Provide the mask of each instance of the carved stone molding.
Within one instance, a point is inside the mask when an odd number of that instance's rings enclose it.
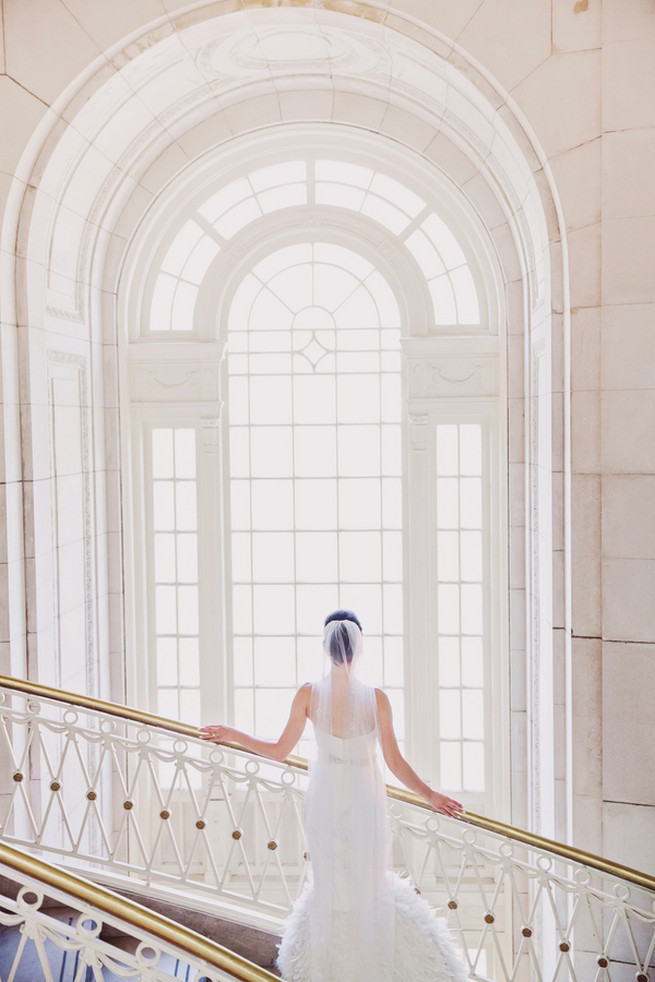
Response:
[[[214,418],[202,418],[200,422],[201,443],[203,452],[207,454],[214,454],[218,451],[219,437],[219,428],[220,416]]]
[[[427,446],[428,422],[428,418],[427,414],[416,413],[410,415],[409,420],[410,443],[412,451],[425,451]]]
[[[220,389],[220,363],[223,357],[224,345],[212,342],[183,343],[178,344],[134,345],[130,347],[130,394],[132,402],[158,404],[195,403],[216,404],[216,415],[219,415]]]
[[[53,302],[46,303],[46,312],[48,316],[69,322],[79,324],[83,323],[83,318],[78,308],[66,308],[62,305],[58,305]]]
[[[482,355],[474,358],[440,356],[423,359],[409,359],[407,365],[408,397],[420,399],[475,396],[493,397],[499,395],[499,367],[497,358]]]
[[[229,35],[222,34],[204,42],[194,53],[195,62],[205,78],[211,78],[214,91],[228,89],[234,85],[235,80],[252,81],[267,75],[307,74],[319,75],[324,73],[328,63],[333,74],[346,73],[355,76],[388,78],[391,70],[389,52],[381,39],[360,31],[355,32],[322,24],[319,36],[313,23],[306,21],[292,24],[264,26],[260,23],[256,35],[249,26]]]

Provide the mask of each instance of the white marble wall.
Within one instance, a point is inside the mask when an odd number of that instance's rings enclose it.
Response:
[[[643,869],[655,863],[654,811],[655,742],[646,700],[655,687],[655,282],[652,268],[655,251],[655,8],[646,0],[552,0],[523,4],[509,0],[449,4],[442,0],[417,0],[402,5],[454,38],[481,61],[515,98],[544,148],[559,192],[568,240],[570,268],[572,623],[572,753],[573,839],[582,845]]]
[[[457,42],[504,88],[540,144],[558,190],[568,253],[569,283],[560,291],[571,303],[553,314],[570,320],[571,392],[554,386],[556,423],[571,420],[570,475],[564,471],[570,448],[554,446],[553,546],[563,562],[556,575],[572,579],[572,613],[555,609],[553,629],[572,638],[569,693],[566,672],[555,673],[553,695],[558,726],[572,713],[571,757],[555,755],[556,808],[571,795],[575,842],[645,869],[654,862],[655,746],[648,695],[655,688],[655,279],[651,270],[655,244],[655,99],[655,10],[650,0],[465,0],[396,0],[392,6]],[[110,664],[114,667],[113,695],[121,697],[121,592],[115,337],[96,337],[81,346],[68,327],[38,320],[39,296],[28,311],[11,308],[13,280],[30,275],[20,241],[18,267],[12,262],[16,243],[5,234],[0,242],[3,443],[0,464],[0,670],[24,670],[29,639],[46,650],[53,623],[30,624],[37,587],[46,596],[64,569],[79,570],[83,555],[92,557],[95,572],[90,597],[106,686]],[[51,116],[50,106],[75,78],[96,60],[109,79],[118,67],[102,54],[151,19],[179,6],[174,0],[72,0],[3,0],[1,7],[0,96],[3,136],[0,142],[0,191],[7,229],[30,173],[30,141]],[[53,474],[49,461],[45,352],[54,345],[86,361],[91,412],[89,475],[93,496],[92,528],[79,522],[53,544],[50,508]],[[201,123],[170,143],[160,160],[162,172],[169,173],[207,145]],[[46,496],[20,454],[19,425],[43,442],[29,451],[49,489]],[[558,539],[569,476],[571,495],[571,563],[564,568],[565,542]],[[11,361],[29,340],[32,374],[16,383]],[[80,289],[68,279],[62,239],[61,262],[49,284],[65,293]],[[84,286],[85,310],[114,302],[91,283]],[[217,15],[236,10],[256,10],[257,2],[223,0],[210,5]],[[71,228],[84,216],[84,198],[68,199]],[[169,20],[154,33],[163,38],[185,25],[188,17]],[[514,707],[524,706],[524,680],[516,670]],[[331,4],[359,16],[365,24],[365,4]],[[34,538],[40,529],[48,541],[37,564]],[[265,121],[272,105],[261,99],[250,107]],[[522,734],[516,741],[516,765],[525,768]],[[36,199],[33,207],[44,207],[43,235],[52,201]],[[292,93],[281,96],[282,112],[294,113]],[[376,31],[385,19],[384,4],[378,4]],[[66,134],[66,119],[57,122],[57,137]],[[26,578],[29,622],[24,622]],[[83,466],[69,473],[82,479]],[[146,202],[150,188],[138,189]]]
[[[69,216],[69,229],[82,222],[80,201],[57,199],[46,183],[40,192],[29,183],[33,160],[28,143],[53,116],[48,107],[65,83],[69,65],[49,56],[61,29],[63,50],[81,40],[74,35],[64,41],[69,13],[41,8],[43,35],[31,37],[28,11],[4,4],[2,25],[15,39],[3,46],[0,98],[3,126],[13,137],[0,141],[3,232],[0,244],[3,395],[2,492],[7,503],[2,530],[8,541],[2,553],[5,589],[0,604],[0,670],[78,691],[97,693],[108,672],[108,578],[111,571],[109,541],[121,533],[117,502],[117,430],[109,415],[117,403],[115,391],[105,400],[106,361],[101,340],[90,331],[84,317],[63,315],[49,304],[59,290],[89,296],[89,285],[75,280],[66,266],[67,241],[48,254],[43,248],[55,209]],[[18,240],[7,231],[19,211],[23,219]],[[91,50],[83,46],[71,60],[81,69]],[[107,508],[108,486],[115,486],[113,512]],[[120,576],[114,575],[114,591],[120,593]],[[105,431],[114,427],[105,445]]]
[[[655,428],[655,277],[652,270],[655,245],[655,196],[652,177],[655,158],[655,104],[652,96],[655,79],[655,12],[649,3],[608,4],[604,12],[604,47],[602,89],[602,249],[600,361],[601,436],[600,440],[602,576],[602,688],[604,835],[605,847],[638,867],[655,863],[653,820],[655,757],[652,718],[645,708],[646,693],[655,689]]]

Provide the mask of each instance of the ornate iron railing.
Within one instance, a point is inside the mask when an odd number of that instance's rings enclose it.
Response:
[[[101,879],[193,904],[269,930],[276,930],[305,882],[307,864],[301,817],[307,763],[293,757],[282,764],[255,757],[234,747],[202,744],[191,726],[17,680],[0,678],[0,751],[4,765],[0,777],[0,831],[4,839],[63,858]],[[394,860],[432,904],[444,910],[476,980],[562,982],[655,982],[655,878],[474,814],[459,822],[439,816],[412,794],[389,788]]]
[[[221,982],[238,979],[242,982],[274,982],[276,976],[217,944],[174,922],[90,882],[0,842],[0,875],[3,880],[3,894],[0,900],[0,977],[4,980],[54,980],[69,982],[90,978],[103,980],[136,979],[146,982],[170,982],[183,979],[187,982]]]

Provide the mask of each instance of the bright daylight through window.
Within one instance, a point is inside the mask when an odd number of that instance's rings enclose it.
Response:
[[[154,286],[149,330],[191,332],[193,328],[192,312],[200,285],[209,267],[219,252],[244,227],[270,213],[298,206],[326,205],[367,216],[380,224],[405,244],[417,263],[428,285],[433,302],[436,325],[479,324],[480,315],[477,294],[465,255],[455,236],[445,223],[424,200],[395,179],[360,165],[334,160],[290,161],[270,166],[234,180],[198,207],[195,215],[184,221],[164,257]]]
[[[288,704],[296,687],[317,672],[315,630],[326,610],[344,604],[370,613],[366,628],[367,663],[373,677],[383,682],[402,717],[402,578],[399,311],[390,288],[371,263],[344,247],[319,242],[286,247],[257,264],[239,286],[230,312],[228,341],[234,657],[235,715],[242,727],[270,733],[279,722],[279,704]]]
[[[500,501],[490,474],[499,436],[493,420],[498,402],[453,402],[412,402],[403,341],[418,336],[459,345],[495,332],[481,306],[470,251],[441,215],[420,182],[404,181],[378,167],[316,152],[240,173],[198,195],[179,213],[149,275],[142,339],[186,343],[210,337],[212,316],[227,347],[223,365],[219,498],[202,491],[208,464],[201,451],[199,423],[185,410],[177,422],[168,407],[165,422],[143,422],[145,473],[150,483],[148,512],[151,687],[160,713],[189,720],[199,718],[207,660],[221,643],[229,698],[226,709],[237,727],[270,736],[283,724],[294,690],[321,670],[317,636],[325,612],[342,604],[359,611],[365,622],[367,680],[383,686],[391,698],[398,733],[404,738],[408,645],[408,509],[424,516],[430,568],[424,609],[437,611],[428,650],[418,652],[439,709],[430,723],[437,775],[448,790],[482,795],[489,781],[484,748],[490,720],[492,550],[490,500]],[[409,416],[429,424],[430,492],[419,491],[407,443]],[[199,531],[212,519],[219,524],[222,559],[203,565],[197,550]],[[203,640],[203,611],[216,608],[217,589],[225,640],[209,646]],[[413,319],[419,293],[430,323],[416,332]],[[406,283],[393,267],[390,250],[396,250],[414,281]],[[435,378],[427,353],[414,369],[414,378]],[[214,572],[219,563],[226,571],[220,588]],[[258,245],[249,257],[244,237]],[[214,283],[227,285],[219,297]]]

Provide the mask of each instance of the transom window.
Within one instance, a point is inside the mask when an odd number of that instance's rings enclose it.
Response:
[[[433,303],[435,325],[480,325],[480,309],[477,293],[467,258],[461,245],[451,230],[430,204],[395,178],[370,167],[335,159],[308,159],[288,161],[256,170],[232,181],[197,206],[195,213],[184,221],[164,254],[153,287],[149,321],[149,332],[191,332],[194,328],[193,312],[201,284],[214,260],[245,227],[271,213],[294,208],[322,206],[348,210],[379,224],[406,248],[426,282]]]

